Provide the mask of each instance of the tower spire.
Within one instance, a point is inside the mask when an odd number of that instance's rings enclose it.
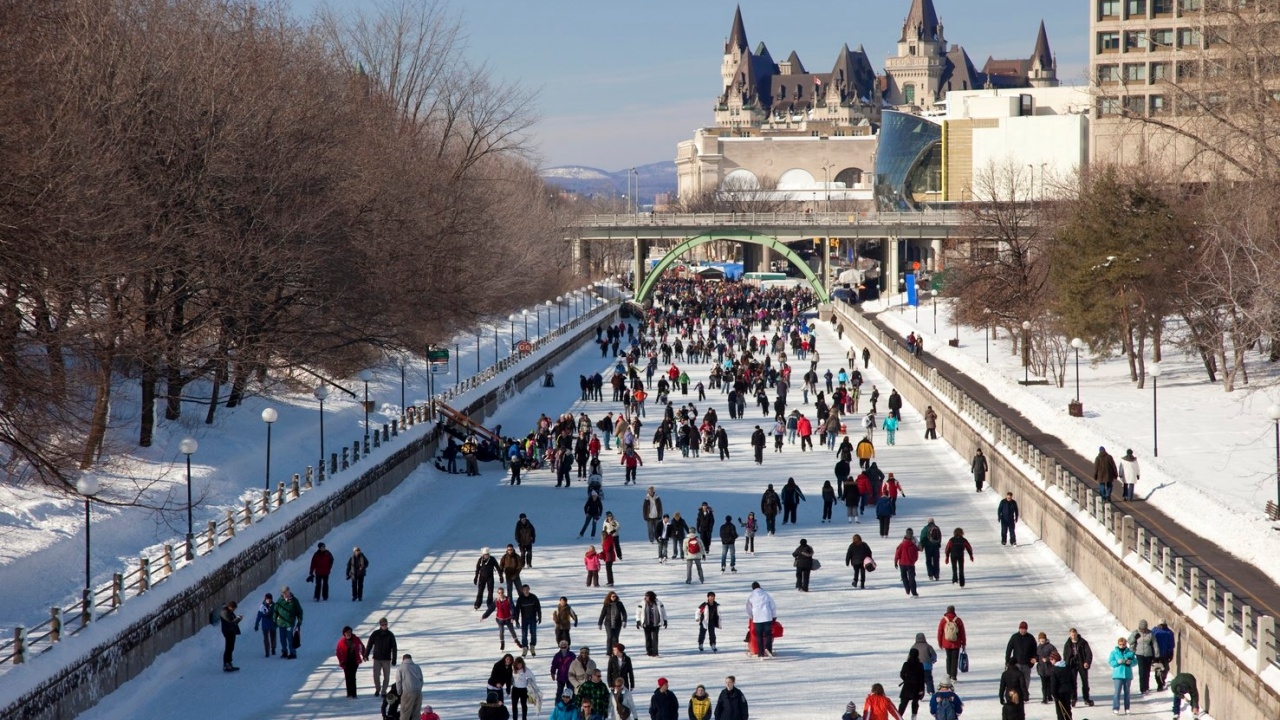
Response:
[[[903,27],[903,32],[900,42],[904,42],[913,39],[931,42],[941,40],[941,30],[937,15],[932,0],[913,0]]]
[[[1043,20],[1041,20],[1032,58],[1033,65],[1039,64],[1040,69],[1047,71],[1054,68],[1054,58],[1048,42],[1046,28]]]
[[[748,45],[746,33],[742,17],[740,6],[736,6],[735,13],[730,35],[725,50],[725,54],[732,52],[736,53],[741,50],[748,49]]]

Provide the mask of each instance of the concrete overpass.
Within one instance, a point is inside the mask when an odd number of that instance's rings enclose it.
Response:
[[[944,240],[964,235],[964,227],[972,222],[970,214],[956,210],[879,213],[875,212],[701,213],[697,214],[649,213],[586,215],[574,221],[569,228],[574,245],[575,261],[585,264],[591,242],[631,242],[633,246],[633,270],[640,300],[651,283],[645,283],[651,242],[677,242],[655,269],[658,275],[680,256],[699,245],[718,240],[742,242],[744,265],[750,270],[768,270],[774,253],[797,265],[824,299],[831,288],[829,257],[825,256],[821,276],[816,276],[786,244],[828,237],[856,243],[865,240],[882,241],[882,279],[895,280],[904,261],[920,261],[923,268],[935,271]],[[882,285],[883,289],[894,291],[893,285]]]

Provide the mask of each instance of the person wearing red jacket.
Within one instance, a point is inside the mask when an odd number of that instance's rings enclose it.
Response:
[[[629,484],[633,484],[637,482],[636,475],[637,467],[643,465],[643,461],[633,448],[628,448],[622,456],[620,464],[625,466],[624,485]]]
[[[856,485],[859,493],[858,506],[858,514],[857,521],[860,522],[860,517],[865,511],[868,504],[873,504],[875,500],[873,489],[869,476],[864,472],[860,472],[856,478]]]
[[[314,582],[314,600],[318,602],[322,599],[327,601],[329,592],[329,578],[334,562],[334,557],[326,548],[325,543],[321,542],[311,560],[309,571],[308,582]]]
[[[962,619],[957,616],[954,606],[948,606],[938,625],[937,632],[937,641],[939,645],[946,653],[946,662],[947,680],[954,681],[958,670],[960,652],[967,646],[965,627]]]
[[[601,444],[599,438],[593,433],[588,444],[588,451],[591,457],[598,459],[601,448]]]
[[[912,528],[908,528],[902,541],[897,547],[894,554],[894,566],[899,569],[904,588],[908,596],[918,597],[915,567],[919,557],[919,553]]]
[[[342,631],[342,636],[337,644],[335,653],[338,662],[343,671],[345,680],[347,697],[356,699],[356,676],[358,668],[365,655],[365,648],[360,639],[354,635],[353,630],[350,626],[345,626]]]
[[[803,452],[807,448],[811,451],[813,448],[811,439],[812,433],[812,423],[803,413],[797,420],[796,425],[797,433],[800,437],[801,441],[801,451]]]

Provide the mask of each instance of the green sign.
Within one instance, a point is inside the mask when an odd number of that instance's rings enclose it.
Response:
[[[429,363],[447,363],[451,357],[448,349],[440,349],[434,350],[428,349],[426,358]]]

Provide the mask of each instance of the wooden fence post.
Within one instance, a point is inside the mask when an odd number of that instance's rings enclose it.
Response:
[[[122,604],[124,597],[124,578],[122,573],[115,573],[112,578],[111,601],[111,608],[116,609]]]
[[[227,533],[229,537],[234,537],[236,533],[235,526],[234,510],[228,510],[226,515],[227,525]]]
[[[20,625],[14,629],[13,652],[13,665],[22,664],[25,660],[25,640],[26,636],[24,627]]]
[[[208,547],[208,552],[212,552],[217,546],[217,530],[216,521],[209,521],[207,529]]]
[[[290,495],[291,499],[297,499],[300,495],[300,489],[301,485],[300,480],[300,474],[295,473],[292,477],[290,489]]]
[[[162,569],[166,578],[173,574],[173,546],[168,543],[164,545],[164,549],[162,557]]]
[[[62,621],[60,607],[55,606],[50,609],[50,631],[49,638],[52,643],[56,643],[60,641]]]
[[[139,559],[139,569],[138,594],[140,595],[149,590],[151,585],[150,568],[150,560],[144,556]]]

